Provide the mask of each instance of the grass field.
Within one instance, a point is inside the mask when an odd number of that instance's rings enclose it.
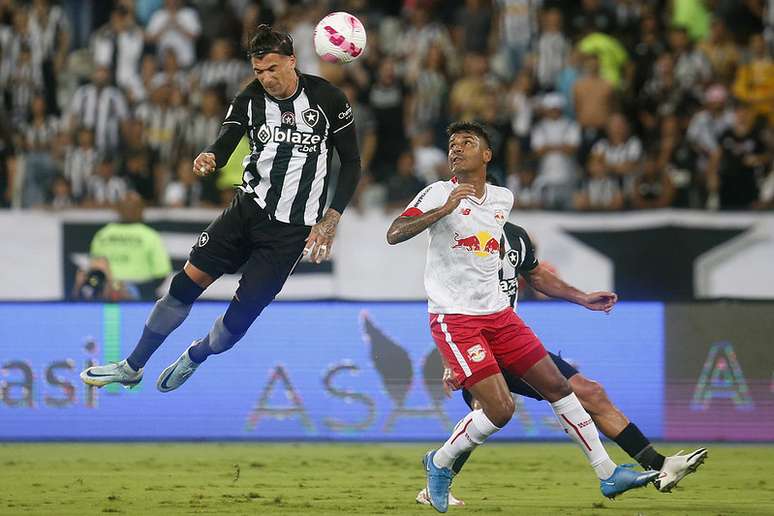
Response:
[[[413,444],[340,445],[336,444],[0,444],[0,514],[73,515],[116,513],[137,515],[220,514],[436,514],[432,508],[417,505],[413,499],[425,481],[419,460],[428,446]],[[479,449],[455,483],[453,492],[468,503],[465,508],[451,508],[449,513],[545,515],[737,515],[774,514],[774,447],[713,445],[707,463],[671,494],[660,494],[652,487],[636,490],[611,502],[600,495],[597,482],[580,452],[570,444],[490,444]],[[614,460],[625,462],[622,452],[609,445]],[[661,449],[673,453],[679,447],[665,444]]]

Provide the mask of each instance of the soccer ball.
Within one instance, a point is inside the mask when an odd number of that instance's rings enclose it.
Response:
[[[314,31],[314,44],[316,53],[326,62],[335,63],[348,63],[359,57],[366,48],[366,30],[358,18],[346,12],[334,12],[321,19]]]

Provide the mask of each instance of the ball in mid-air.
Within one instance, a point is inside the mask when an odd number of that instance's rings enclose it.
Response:
[[[348,63],[359,57],[366,48],[366,30],[358,18],[346,12],[337,12],[326,15],[317,25],[314,32],[314,44],[316,52],[324,61],[335,63]]]

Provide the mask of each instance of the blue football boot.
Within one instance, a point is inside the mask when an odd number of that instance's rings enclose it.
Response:
[[[433,458],[437,450],[430,450],[423,458],[427,481],[427,491],[429,495],[431,505],[439,512],[443,513],[447,512],[449,504],[449,493],[453,475],[451,468],[439,468],[433,462]]]
[[[642,472],[634,470],[634,465],[630,464],[626,464],[617,466],[612,475],[608,478],[600,481],[600,488],[603,495],[611,499],[631,489],[644,486],[656,479],[660,472],[651,470]]]

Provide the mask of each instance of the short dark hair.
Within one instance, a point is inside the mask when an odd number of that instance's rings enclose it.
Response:
[[[292,37],[287,33],[273,30],[272,27],[266,24],[260,24],[257,28],[249,43],[248,53],[249,57],[259,57],[271,53],[275,53],[288,56],[292,56],[294,53]]]
[[[491,148],[491,141],[487,129],[480,123],[473,121],[458,121],[450,124],[447,128],[446,132],[449,137],[457,133],[470,133],[477,136],[486,143],[487,148]]]

